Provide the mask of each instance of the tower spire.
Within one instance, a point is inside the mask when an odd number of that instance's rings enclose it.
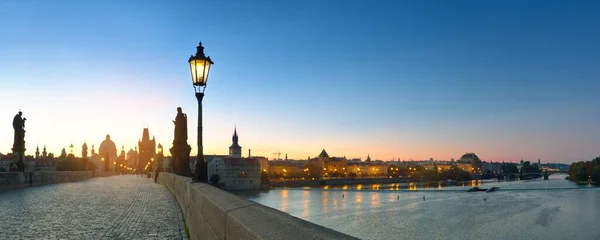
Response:
[[[237,129],[238,128],[234,127],[234,133],[232,139],[232,140],[234,144],[238,144],[238,140]]]
[[[235,125],[234,130],[234,131],[232,139],[232,144],[229,149],[230,157],[241,157],[241,146],[239,146],[238,141],[237,128]]]

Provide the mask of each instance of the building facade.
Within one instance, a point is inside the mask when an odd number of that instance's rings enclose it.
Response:
[[[139,149],[138,162],[136,168],[137,172],[141,172],[145,170],[152,169],[147,167],[156,154],[156,143],[154,135],[151,141],[149,137],[149,132],[148,128],[144,128],[142,138],[138,143]]]
[[[98,154],[100,158],[102,166],[101,165],[99,169],[104,169],[104,171],[107,171],[114,170],[114,164],[115,166],[118,155],[117,157],[117,149],[115,143],[110,139],[110,135],[107,134],[105,139],[100,145],[98,152]]]
[[[260,165],[258,159],[250,158],[242,158],[226,157],[218,160],[216,168],[217,173],[220,177],[220,181],[226,190],[230,190],[234,191],[239,190],[260,190],[260,185],[261,181],[260,174]]]

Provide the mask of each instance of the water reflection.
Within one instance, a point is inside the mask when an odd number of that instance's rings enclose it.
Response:
[[[393,239],[400,235],[410,239],[473,239],[494,232],[492,239],[520,239],[511,229],[518,229],[531,224],[531,233],[541,239],[564,239],[568,237],[563,232],[576,232],[572,239],[597,239],[597,228],[586,230],[579,225],[597,222],[597,217],[600,212],[600,189],[586,185],[578,185],[552,176],[549,181],[492,182],[476,180],[449,186],[444,183],[431,183],[429,188],[423,188],[423,183],[368,184],[364,190],[361,185],[330,186],[326,191],[323,187],[277,189],[248,196],[250,200],[285,211],[294,216],[364,239]],[[466,190],[473,186],[482,186],[486,188],[494,186],[501,187],[499,191],[492,193],[467,193]],[[373,232],[369,230],[380,229],[385,225],[385,230]],[[477,227],[465,227],[465,224],[476,224]],[[488,196],[487,202],[482,201],[483,196]],[[426,200],[421,199],[425,194]]]
[[[375,192],[374,192],[372,193],[371,194],[371,207],[378,207],[379,205],[379,194]]]
[[[333,200],[333,204],[331,205],[333,205],[333,209],[336,210],[337,210],[338,201],[335,197]]]
[[[322,206],[322,213],[325,214],[326,214],[328,210],[329,196],[329,191],[323,191],[321,200]]]
[[[288,206],[288,191],[287,189],[283,189],[282,191],[281,189],[281,204],[280,209],[285,212],[287,212]]]
[[[343,192],[342,195],[343,193],[343,197],[341,201],[341,208],[345,210],[347,209],[348,205],[346,199],[346,197],[350,197],[348,196],[348,192]]]
[[[303,207],[302,218],[306,218],[305,219],[309,217],[310,209],[310,200],[311,202],[310,195],[311,191],[303,191],[303,197],[302,201],[303,203]]]

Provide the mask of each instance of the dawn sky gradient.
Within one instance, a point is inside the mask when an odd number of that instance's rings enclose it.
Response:
[[[273,158],[276,151],[295,159],[314,157],[324,148],[333,156],[364,157],[369,154],[376,159],[456,159],[466,152],[474,152],[487,161],[517,161],[521,159],[546,162],[568,162],[592,159],[600,154],[600,30],[600,1],[272,1],[268,0],[248,1],[28,1],[6,0],[0,2],[0,123],[0,153],[10,153],[13,139],[12,118],[21,108],[26,118],[26,154],[32,155],[37,144],[56,154],[73,143],[79,156],[84,141],[97,147],[108,132],[118,147],[133,148],[146,126],[166,150],[171,147],[176,107],[181,106],[188,115],[189,143],[196,154],[197,103],[193,93],[187,60],[200,40],[215,63],[211,69],[204,104],[204,154],[226,154],[236,124],[244,157],[250,147],[253,154]]]

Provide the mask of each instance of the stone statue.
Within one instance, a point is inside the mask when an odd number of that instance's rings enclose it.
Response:
[[[187,141],[188,137],[187,134],[187,115],[183,113],[181,107],[177,107],[177,112],[176,119],[173,121],[175,125],[175,128],[174,139],[178,139]]]
[[[18,159],[16,164],[19,171],[23,172],[25,168],[24,163],[25,142],[24,138],[25,132],[25,124],[26,118],[22,118],[22,113],[20,110],[17,115],[14,117],[13,122],[14,134],[13,153],[18,155]]]
[[[182,111],[181,107],[177,107],[177,114],[175,120],[173,121],[175,126],[174,135],[173,146],[170,150],[172,157],[170,163],[172,171],[179,175],[187,176],[191,175],[189,164],[189,157],[191,150],[191,148],[187,142],[187,116]]]
[[[82,146],[82,157],[83,159],[87,159],[88,152],[88,148],[86,143],[84,141],[84,144]]]

